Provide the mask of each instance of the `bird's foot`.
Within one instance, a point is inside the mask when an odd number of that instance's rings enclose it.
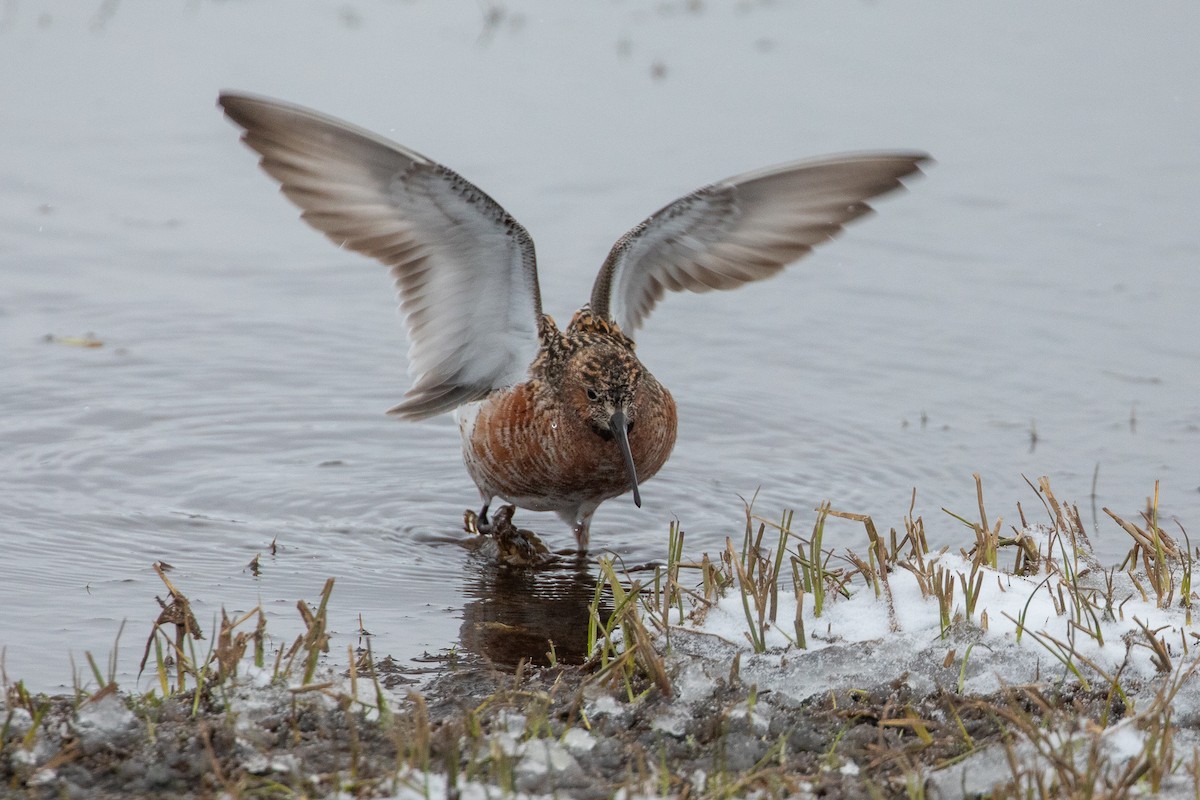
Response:
[[[468,533],[474,535],[487,535],[493,532],[495,526],[488,518],[488,507],[486,504],[479,513],[468,508],[464,513],[464,530]]]
[[[474,510],[468,509],[464,512],[463,525],[465,532],[472,535],[486,535],[490,530],[491,526],[485,521],[481,520],[478,514]]]

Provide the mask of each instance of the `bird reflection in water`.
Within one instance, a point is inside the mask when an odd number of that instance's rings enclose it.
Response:
[[[581,556],[562,556],[550,552],[532,532],[511,525],[513,506],[505,506],[494,515],[494,523],[486,536],[481,535],[475,556],[467,561],[469,572],[464,590],[469,600],[464,607],[460,641],[464,649],[500,667],[514,668],[522,661],[544,666],[552,663],[579,664],[586,660],[589,619],[596,592],[597,576],[594,563]],[[611,613],[611,595],[606,591],[601,598],[599,613],[603,624]],[[473,532],[472,518],[468,511],[467,530]]]

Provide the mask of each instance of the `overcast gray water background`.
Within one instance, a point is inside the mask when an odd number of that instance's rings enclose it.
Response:
[[[165,559],[207,626],[222,604],[232,613],[262,603],[281,639],[297,630],[295,603],[337,577],[331,616],[336,648],[356,643],[360,612],[377,654],[407,658],[461,644],[488,649],[477,620],[559,621],[591,597],[587,577],[568,570],[535,577],[500,574],[462,547],[461,511],[477,503],[450,417],[406,425],[382,414],[408,387],[403,333],[385,269],[336,249],[299,222],[214,106],[218,89],[235,87],[300,102],[381,132],[454,168],[498,199],[536,238],[546,309],[563,322],[582,301],[611,243],[651,211],[703,183],[762,166],[829,152],[895,147],[928,149],[938,163],[906,193],[777,279],[732,293],[667,297],[639,335],[639,355],[679,401],[680,437],[670,464],[643,488],[643,509],[622,498],[603,505],[593,524],[593,543],[636,563],[663,557],[669,521],[682,520],[689,552],[716,551],[741,530],[741,495],[771,517],[791,507],[804,527],[821,500],[898,526],[916,487],[916,508],[938,541],[964,541],[957,523],[939,509],[974,513],[973,471],[983,474],[991,516],[1042,513],[1021,476],[1049,475],[1060,498],[1079,502],[1088,524],[1094,471],[1099,502],[1134,517],[1160,478],[1163,514],[1200,531],[1200,135],[1200,6],[1193,3],[1056,5],[737,2],[292,2],[0,3],[0,391],[0,641],[8,673],[42,689],[70,684],[69,654],[106,656],[123,619],[121,676],[130,678],[164,589],[149,565]],[[572,541],[556,517],[525,512],[517,517],[560,548]],[[1097,540],[1105,561],[1120,561],[1127,537],[1101,514]],[[861,526],[831,524],[827,544],[863,544]],[[94,349],[44,342],[90,332],[104,344]],[[261,552],[261,576],[245,568]]]

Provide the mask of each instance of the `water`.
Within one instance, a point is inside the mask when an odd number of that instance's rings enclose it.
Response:
[[[1200,269],[1200,153],[1196,6],[1182,2],[1138,10],[1128,6],[907,9],[837,3],[511,3],[487,18],[475,3],[199,3],[90,12],[30,3],[0,5],[0,70],[15,78],[0,85],[0,627],[8,674],[47,690],[71,683],[69,655],[107,657],[123,619],[119,671],[130,682],[164,589],[149,565],[166,560],[208,632],[214,613],[264,607],[280,640],[298,631],[297,600],[315,600],[327,576],[337,578],[330,617],[337,653],[370,631],[375,652],[402,660],[459,645],[499,659],[577,646],[591,591],[588,566],[529,576],[500,571],[467,549],[460,517],[478,499],[461,463],[450,417],[405,425],[383,414],[407,389],[403,337],[385,271],[308,231],[260,173],[214,105],[219,88],[246,89],[305,103],[391,136],[459,170],[498,199],[532,231],[538,245],[546,308],[562,322],[580,304],[611,242],[650,211],[704,181],[817,153],[881,147],[927,148],[939,162],[911,191],[778,279],[733,293],[667,297],[639,335],[639,355],[679,401],[680,439],[670,464],[644,487],[642,510],[623,497],[601,507],[592,540],[635,565],[663,557],[669,520],[682,520],[689,552],[715,551],[740,530],[742,496],[768,516],[793,507],[804,520],[821,500],[896,526],[917,489],[916,508],[939,541],[962,541],[956,523],[940,511],[974,512],[973,471],[983,474],[991,518],[1042,513],[1023,476],[1049,475],[1060,498],[1077,501],[1090,525],[1093,476],[1099,503],[1133,518],[1161,479],[1163,512],[1195,530],[1200,518]],[[517,520],[565,548],[571,535],[554,516],[522,513]],[[1119,560],[1127,538],[1097,510],[1103,560]],[[862,544],[862,529],[846,521],[830,528],[831,545]],[[93,349],[43,341],[91,332],[104,345]]]

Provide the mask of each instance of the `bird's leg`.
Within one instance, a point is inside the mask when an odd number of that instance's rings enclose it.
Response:
[[[467,509],[464,513],[464,529],[471,534],[491,534],[493,525],[488,517],[488,513],[491,497],[486,495],[483,499],[483,506],[478,514],[471,509]]]
[[[599,503],[590,503],[579,506],[564,508],[557,510],[558,517],[570,526],[575,536],[580,554],[586,554],[588,548],[590,524],[593,515]]]
[[[572,527],[573,532],[577,541],[578,547],[581,553],[586,553],[588,549],[590,534],[590,522],[595,510],[594,507],[586,510],[580,509],[575,516]]]

